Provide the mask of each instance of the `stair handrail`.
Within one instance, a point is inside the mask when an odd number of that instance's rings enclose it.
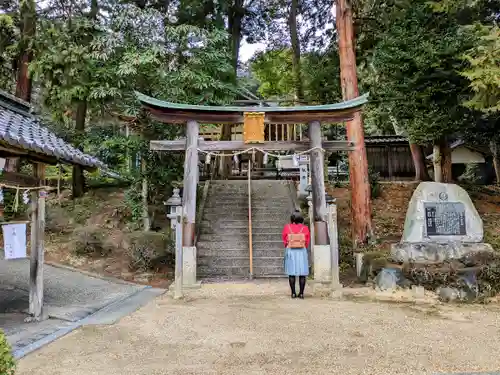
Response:
[[[248,162],[247,180],[248,182],[248,223],[249,245],[249,275],[250,279],[253,279],[253,251],[252,230],[252,207],[251,202],[252,204],[251,197],[252,192],[251,185],[251,172],[252,162],[250,159]]]
[[[196,247],[200,235],[201,223],[203,219],[205,207],[210,187],[210,184],[211,180],[206,180],[203,188],[202,195],[200,203],[199,208],[197,211],[196,224],[197,224],[195,228],[195,237],[194,244]]]

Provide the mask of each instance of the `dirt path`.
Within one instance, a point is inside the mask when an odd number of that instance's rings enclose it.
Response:
[[[478,307],[470,308],[456,308],[439,317],[434,309],[416,308],[400,305],[367,302],[337,301],[315,298],[292,300],[286,295],[286,284],[280,281],[271,283],[206,285],[200,290],[191,292],[186,301],[178,302],[165,295],[113,326],[86,327],[65,337],[20,361],[17,375],[67,374],[78,375],[228,374],[309,374],[430,374],[436,372],[492,371],[500,369],[500,323],[497,312]]]

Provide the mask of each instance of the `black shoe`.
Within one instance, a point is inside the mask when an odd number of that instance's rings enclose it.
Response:
[[[297,296],[294,292],[293,294],[292,292],[291,297],[293,299],[297,298]]]
[[[304,299],[304,295],[303,294],[299,294],[298,297],[298,298],[303,299]]]

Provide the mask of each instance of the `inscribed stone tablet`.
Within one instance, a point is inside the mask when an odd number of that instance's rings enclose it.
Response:
[[[424,202],[425,215],[426,231],[428,236],[466,235],[465,207],[463,203],[459,202]]]

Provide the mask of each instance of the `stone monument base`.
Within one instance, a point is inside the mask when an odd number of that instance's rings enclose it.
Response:
[[[486,243],[471,243],[457,242],[435,243],[428,242],[416,243],[402,242],[391,245],[391,257],[393,261],[402,263],[407,262],[423,263],[432,262],[441,262],[454,259],[459,259],[468,254],[478,252],[493,251],[492,246]]]

